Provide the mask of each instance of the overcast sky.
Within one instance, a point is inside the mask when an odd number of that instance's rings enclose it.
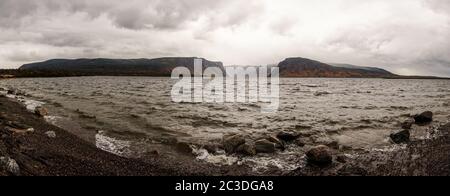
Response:
[[[304,57],[331,63],[346,63],[384,68],[399,74],[410,74],[450,76],[450,0],[287,0],[95,0],[0,0],[0,68],[15,68],[25,63],[56,58],[92,58],[96,57],[115,58],[151,58],[167,56],[195,56],[222,61],[227,65],[262,65],[278,63],[287,57]]]

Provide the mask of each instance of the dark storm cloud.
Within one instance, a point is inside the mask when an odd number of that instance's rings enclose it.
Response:
[[[105,15],[111,19],[115,25],[125,28],[132,29],[154,28],[159,29],[173,29],[178,28],[186,22],[195,20],[204,15],[211,15],[218,14],[217,11],[228,0],[217,0],[213,1],[205,0],[130,0],[126,1],[118,0],[99,0],[95,1],[89,0],[38,0],[34,1],[24,0],[0,0],[0,13],[1,21],[3,26],[14,26],[19,24],[28,17],[46,18],[65,13],[85,13],[93,19],[101,15]],[[239,20],[232,20],[228,21],[238,23],[245,18],[244,14],[239,14]]]

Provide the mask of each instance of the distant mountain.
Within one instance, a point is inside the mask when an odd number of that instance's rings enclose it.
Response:
[[[193,73],[195,57],[166,57],[168,58],[145,59],[107,59],[103,58],[89,59],[55,59],[42,62],[27,64],[23,65],[17,70],[4,70],[0,69],[0,75],[19,77],[60,77],[83,76],[158,76],[165,77],[170,76],[173,69],[177,67],[186,67]],[[403,76],[397,75],[383,69],[372,67],[365,67],[346,64],[329,64],[305,58],[296,57],[298,58],[288,58],[278,64],[280,77],[312,77],[335,78],[376,78],[399,79],[449,79],[443,78],[427,76]],[[203,70],[209,67],[217,67],[226,72],[222,62],[216,62],[203,59]],[[263,67],[257,67],[258,70]],[[269,68],[274,65],[270,65]]]
[[[396,77],[397,75],[387,71],[379,68],[367,67],[363,67],[351,65],[343,64],[334,64],[332,65],[309,59],[297,57],[298,58],[289,58],[279,63],[280,73],[280,77],[316,77],[339,78],[387,78]]]
[[[143,76],[170,76],[174,68],[179,67],[187,67],[193,74],[194,66],[194,61],[195,57],[167,57],[169,58],[146,59],[107,59],[103,58],[91,59],[55,59],[42,62],[27,64],[24,65],[19,68],[20,71],[51,72],[56,72],[64,74],[71,73],[75,75],[110,75]],[[223,63],[210,61],[203,59],[203,70],[209,67],[217,67],[224,70]]]

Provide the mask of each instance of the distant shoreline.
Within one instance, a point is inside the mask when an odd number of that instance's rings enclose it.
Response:
[[[19,69],[0,69],[0,76],[15,77],[67,77],[90,76],[136,76],[159,77],[171,77],[175,69],[181,67],[187,69],[193,74],[199,67],[203,71],[209,68],[219,68],[225,76],[228,70],[232,74],[237,72],[227,68],[256,68],[257,72],[262,71],[270,77],[272,70],[264,70],[265,69],[278,68],[278,76],[282,78],[371,78],[394,79],[450,79],[447,77],[423,76],[402,76],[381,68],[344,64],[334,64],[324,63],[316,60],[300,57],[290,57],[285,59],[277,64],[262,66],[225,66],[221,61],[211,61],[204,58],[194,57],[163,57],[150,59],[145,58],[133,59],[84,58],[74,59],[52,59],[41,62],[36,62],[22,65]]]
[[[69,77],[93,77],[97,76],[114,77],[171,77],[170,75],[162,74],[164,75],[141,74],[137,73],[133,74],[123,73],[114,74],[94,73],[67,72],[59,71],[50,71],[46,70],[38,71],[28,71],[16,69],[0,69],[0,79],[23,78],[46,78]],[[393,77],[292,77],[280,76],[280,78],[314,78],[345,79],[390,79],[397,80],[401,79],[424,80],[450,80],[450,78],[446,77],[426,76],[399,76],[401,75]]]

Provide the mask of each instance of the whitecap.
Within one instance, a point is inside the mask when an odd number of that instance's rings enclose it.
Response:
[[[377,152],[393,152],[401,150],[405,150],[407,148],[407,144],[398,144],[400,145],[395,145],[387,146],[380,148],[373,148],[372,151]]]
[[[130,141],[121,140],[114,138],[106,136],[104,131],[100,131],[95,135],[95,139],[96,147],[104,151],[112,153],[119,156],[126,157],[132,154],[132,153],[130,149],[131,144]]]
[[[228,165],[228,166],[236,164],[238,161],[238,157],[228,156],[224,154],[214,155],[209,153],[207,150],[203,149],[193,149],[193,153],[197,156],[196,159],[202,161],[216,165]]]
[[[16,99],[16,95],[8,94],[6,94],[6,97],[12,99]]]
[[[57,125],[58,120],[62,118],[58,116],[45,116],[44,118],[46,121],[47,122],[53,125]]]
[[[27,109],[28,110],[32,112],[34,112],[36,108],[41,106],[45,104],[44,102],[36,101],[34,100],[24,99],[23,102]]]
[[[266,156],[268,157],[247,157],[240,161],[240,164],[243,164],[252,166],[253,170],[253,171],[258,172],[264,171],[270,168],[271,167],[275,167],[283,171],[291,171],[296,169],[300,167],[301,165],[301,161],[294,159],[292,161],[286,160],[284,160],[280,158],[271,156]]]

